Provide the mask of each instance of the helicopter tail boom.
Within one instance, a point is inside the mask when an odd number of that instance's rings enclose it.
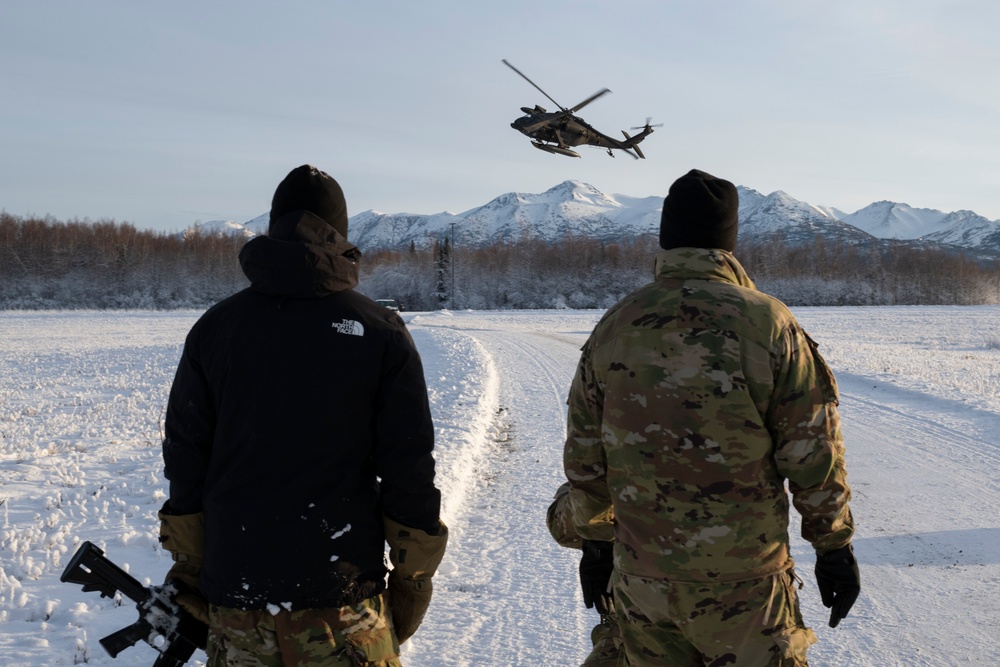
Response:
[[[623,143],[624,146],[634,151],[639,158],[646,158],[638,146],[643,139],[654,131],[653,128],[662,126],[662,124],[650,125],[650,119],[647,118],[646,125],[632,128],[634,130],[641,129],[642,131],[634,136],[630,136],[626,131],[622,130],[625,140]]]
[[[641,141],[644,136],[637,135],[637,138],[632,138],[626,131],[622,130],[622,133],[625,137],[624,145],[631,149],[641,160],[646,158],[638,146],[639,141]]]

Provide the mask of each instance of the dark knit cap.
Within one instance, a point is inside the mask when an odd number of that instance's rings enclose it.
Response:
[[[299,210],[309,211],[323,220],[347,239],[348,219],[346,201],[342,190],[337,181],[326,173],[310,165],[303,165],[292,170],[277,187],[272,200],[269,221],[269,229],[277,219],[288,213]]]
[[[717,248],[733,252],[736,248],[738,224],[737,218],[739,203],[737,188],[730,182],[694,168],[671,185],[662,209],[660,232],[660,246],[664,249],[683,247]]]

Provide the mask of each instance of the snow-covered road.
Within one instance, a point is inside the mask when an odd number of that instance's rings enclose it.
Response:
[[[491,395],[484,395],[483,404],[490,406],[489,427],[472,492],[462,510],[448,517],[453,532],[447,560],[436,584],[438,591],[433,611],[435,621],[406,651],[406,665],[446,666],[579,664],[585,655],[584,644],[597,615],[576,601],[576,556],[552,542],[544,523],[545,511],[561,481],[561,450],[565,427],[565,398],[585,332],[558,330],[569,322],[540,316],[537,321],[510,328],[511,319],[484,314],[480,317],[437,315],[415,317],[409,326],[422,349],[426,339],[452,338],[457,332],[476,341],[486,366],[497,370],[498,381]],[[586,331],[593,325],[593,315],[587,317]],[[446,467],[448,456],[442,452],[441,461]]]
[[[821,638],[810,654],[813,666],[858,667],[1000,665],[1000,445],[1000,327],[1000,308],[797,309],[838,375],[858,531],[855,542],[863,577],[863,594],[851,615],[835,630],[828,629],[811,574],[813,558],[807,545],[794,535],[794,554],[807,587],[801,592],[805,617]],[[144,582],[159,582],[170,564],[156,542],[156,512],[167,488],[160,472],[158,424],[184,336],[197,313],[0,313],[0,666],[61,667],[81,663],[127,667],[151,664],[154,653],[141,645],[111,661],[96,640],[134,620],[135,610],[57,581],[77,541],[92,540]],[[592,311],[458,312],[404,313],[423,357],[437,433],[438,480],[452,537],[425,625],[404,648],[405,667],[543,667],[578,664],[586,653],[595,612],[583,608],[576,577],[577,554],[553,544],[544,526],[544,512],[560,482],[566,394],[582,343],[601,313]]]
[[[844,372],[840,376],[845,439],[848,444],[848,465],[858,532],[854,542],[863,577],[863,594],[846,627],[820,632],[822,642],[813,650],[817,665],[856,665],[912,667],[977,664],[1000,665],[1000,486],[996,477],[1000,471],[1000,416],[951,400],[925,395]],[[807,620],[822,627],[823,609],[809,579],[804,602]],[[800,561],[812,563],[811,556],[803,546]]]
[[[810,572],[814,558],[810,547],[793,533],[794,553],[806,583],[802,596],[805,618],[822,639],[810,653],[814,665],[889,667],[1000,664],[1000,602],[996,595],[1000,574],[1000,449],[995,434],[1000,433],[999,353],[990,340],[968,346],[997,322],[998,311],[958,310],[964,318],[977,313],[983,320],[967,321],[965,333],[937,339],[928,349],[926,338],[942,334],[934,324],[955,323],[957,312],[929,309],[847,311],[808,309],[802,319],[829,351],[840,337],[823,338],[823,326],[852,334],[852,358],[842,365],[856,372],[838,372],[858,535],[855,542],[865,589],[851,616],[836,630],[830,629]],[[440,579],[451,595],[440,594],[433,605],[433,629],[405,654],[411,665],[538,665],[579,664],[595,614],[584,609],[576,588],[576,554],[552,545],[542,521],[553,490],[561,483],[561,445],[565,430],[565,396],[581,346],[599,314],[437,313],[412,319],[411,328],[419,339],[461,332],[475,340],[498,377],[498,407],[481,481],[463,513],[452,519],[459,530],[448,559],[463,564],[456,585],[450,572]],[[858,337],[858,319],[870,320],[873,314],[892,320],[866,330],[870,338]],[[935,378],[963,375],[973,381],[968,386],[934,385]],[[918,365],[923,354],[933,367],[916,374],[897,354]],[[470,576],[486,585],[473,587],[474,605],[467,601]],[[887,373],[900,364],[911,375]],[[465,618],[471,605],[479,617]],[[461,649],[439,653],[442,645]]]

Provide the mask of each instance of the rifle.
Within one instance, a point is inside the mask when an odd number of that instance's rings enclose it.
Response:
[[[153,667],[182,667],[190,658],[196,648],[206,648],[208,626],[192,616],[173,601],[177,590],[173,584],[148,588],[104,556],[104,552],[86,540],[78,549],[60,577],[60,581],[82,585],[84,592],[99,591],[102,597],[112,598],[119,591],[136,603],[140,618],[134,623],[99,640],[102,646],[113,658],[142,639],[160,653]]]

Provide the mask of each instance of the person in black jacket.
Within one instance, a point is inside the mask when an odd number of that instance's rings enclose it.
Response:
[[[347,240],[347,207],[339,183],[317,168],[306,164],[291,171],[274,192],[268,234],[248,241],[238,257],[251,286],[205,311],[188,334],[167,404],[163,454],[170,495],[161,512],[161,542],[175,559],[166,583],[176,587],[176,601],[209,624],[208,664],[316,665],[399,665],[399,645],[415,632],[430,602],[431,578],[443,556],[448,531],[439,518],[440,494],[434,483],[433,430],[421,360],[401,317],[356,292],[360,251]],[[385,543],[388,539],[392,569],[386,591]]]

